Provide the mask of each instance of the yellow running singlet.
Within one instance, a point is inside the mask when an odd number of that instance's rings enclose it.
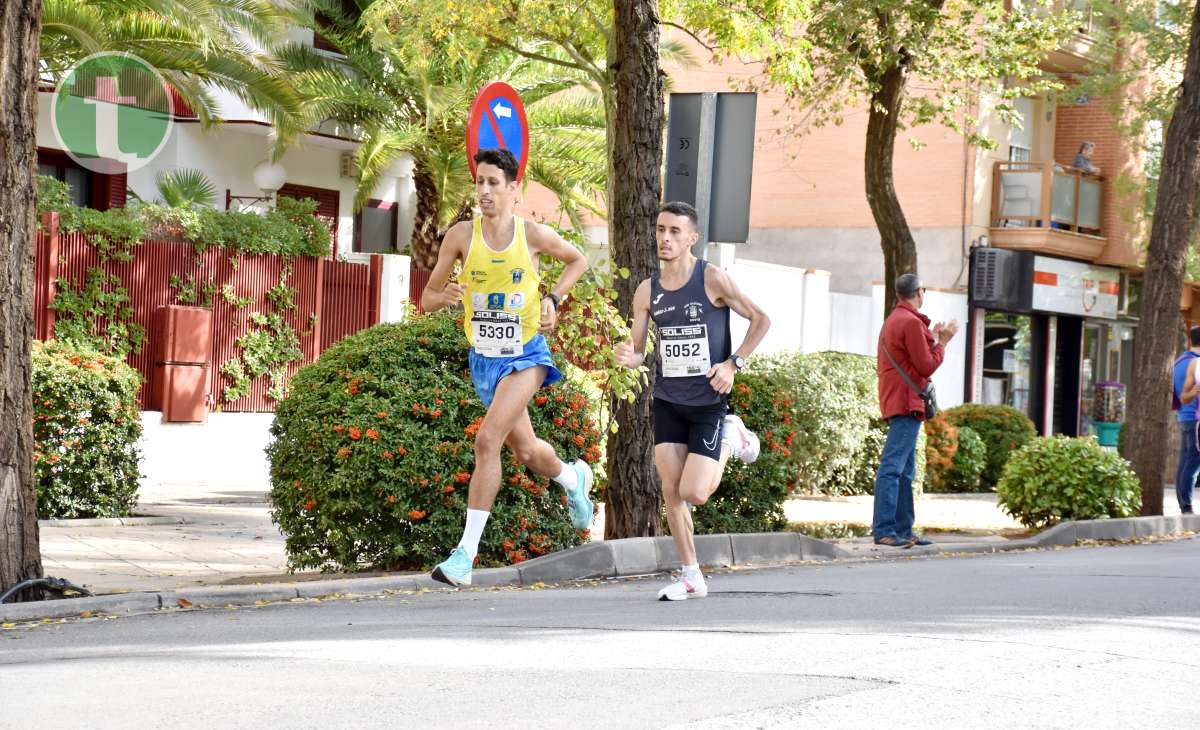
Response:
[[[479,354],[490,357],[511,357],[523,354],[523,346],[535,336],[540,325],[541,298],[539,294],[540,280],[528,248],[523,218],[515,217],[513,239],[503,251],[492,250],[484,239],[480,217],[472,220],[473,234],[460,279],[466,288],[463,300],[465,313],[464,328],[469,343]]]

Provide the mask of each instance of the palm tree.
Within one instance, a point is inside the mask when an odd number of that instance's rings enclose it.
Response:
[[[157,69],[206,127],[216,122],[219,114],[213,88],[229,91],[266,117],[275,126],[278,152],[305,129],[299,123],[300,100],[270,49],[284,37],[292,19],[293,7],[282,0],[44,0],[40,45],[42,81],[57,85],[75,63],[92,54],[107,51],[133,53]]]
[[[360,173],[355,207],[363,205],[389,167],[406,153],[413,157],[417,201],[411,252],[417,267],[432,269],[443,233],[451,224],[470,215],[473,193],[465,147],[466,113],[475,94],[487,81],[505,80],[519,92],[526,106],[531,130],[531,151],[525,177],[555,192],[573,226],[582,227],[584,211],[601,212],[606,173],[604,108],[580,75],[511,53],[497,53],[478,58],[455,55],[435,46],[420,48],[401,46],[390,32],[364,27],[359,17],[326,0],[310,0],[311,7],[321,13],[320,35],[345,57],[337,60],[297,44],[279,50],[280,57],[304,100],[304,112],[309,125],[333,120],[352,127],[361,142],[357,157]]]

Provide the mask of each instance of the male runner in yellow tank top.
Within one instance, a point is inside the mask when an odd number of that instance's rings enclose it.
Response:
[[[582,459],[568,465],[559,459],[551,445],[535,436],[527,410],[536,390],[563,377],[553,364],[544,335],[556,325],[558,304],[588,267],[584,255],[547,226],[517,218],[513,213],[518,188],[516,159],[509,150],[485,149],[476,153],[476,192],[482,217],[455,225],[445,234],[437,262],[420,300],[427,313],[463,302],[466,337],[470,346],[470,367],[476,390],[488,411],[477,433],[475,447],[476,462],[469,487],[467,516],[463,536],[447,560],[435,567],[431,577],[454,586],[469,585],[480,538],[501,484],[501,447],[507,445],[520,461],[539,475],[550,477],[565,488],[573,526],[582,530],[591,524],[594,506],[588,495],[594,479],[590,468]],[[567,264],[560,279],[544,299],[539,293],[538,256],[543,253]],[[456,262],[462,261],[461,283],[450,280]]]

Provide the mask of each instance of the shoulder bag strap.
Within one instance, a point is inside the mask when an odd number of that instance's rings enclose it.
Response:
[[[898,372],[906,384],[919,396],[921,396],[921,390],[917,388],[913,381],[904,369],[900,367],[891,354],[887,346],[882,331],[880,337],[880,344],[885,354],[895,370]]]

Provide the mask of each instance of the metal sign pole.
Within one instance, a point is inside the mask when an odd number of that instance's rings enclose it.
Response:
[[[714,153],[715,149],[717,94],[713,92],[701,93],[701,102],[698,141],[698,157],[696,175],[695,207],[698,215],[699,237],[691,252],[699,258],[706,258],[709,240]]]

